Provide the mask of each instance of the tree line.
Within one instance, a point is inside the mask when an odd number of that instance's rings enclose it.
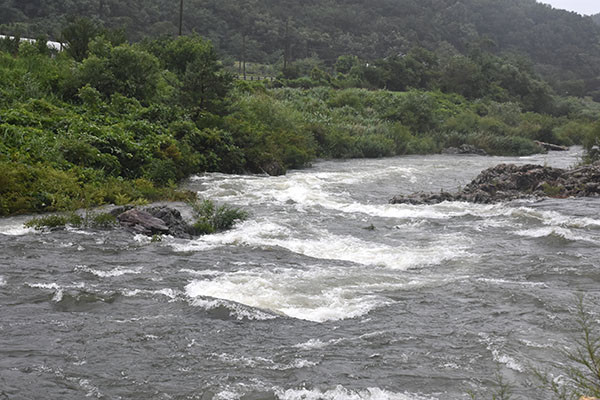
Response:
[[[210,39],[225,59],[251,61],[285,66],[292,61],[315,57],[331,68],[340,55],[351,54],[370,61],[406,53],[413,47],[422,47],[441,56],[452,54],[467,55],[478,48],[499,55],[510,54],[529,57],[533,62],[534,69],[547,79],[560,94],[572,94],[573,87],[584,94],[599,97],[600,83],[600,27],[589,17],[558,10],[531,0],[375,0],[367,2],[352,0],[317,0],[298,2],[287,0],[184,0],[183,33],[188,34],[194,32]],[[163,0],[84,0],[75,2],[67,0],[0,0],[0,29],[6,33],[35,36],[45,34],[54,39],[59,39],[61,30],[69,17],[86,16],[107,28],[122,28],[128,40],[138,41],[144,38],[175,34],[179,31],[180,2]]]

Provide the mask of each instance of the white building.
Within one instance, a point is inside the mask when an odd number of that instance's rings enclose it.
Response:
[[[67,46],[63,43],[52,41],[47,41],[47,47],[52,50],[61,51]],[[20,41],[23,42],[35,43],[36,41],[35,39],[25,38],[20,38]],[[8,38],[13,39],[15,38],[12,36],[0,35],[0,39],[4,39]]]

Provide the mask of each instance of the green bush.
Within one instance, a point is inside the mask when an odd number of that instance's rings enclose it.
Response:
[[[91,217],[86,215],[88,222],[87,221],[88,226],[99,228],[109,228],[118,225],[117,220],[115,216],[109,213],[100,213],[98,214],[92,214]]]
[[[63,228],[69,225],[77,227],[81,226],[83,223],[83,219],[77,214],[72,213],[65,215],[51,215],[43,217],[35,218],[29,220],[25,223],[25,227],[32,228],[39,230],[50,229]]]
[[[231,229],[236,222],[245,220],[248,216],[248,213],[240,209],[232,207],[227,205],[217,206],[210,200],[198,200],[190,204],[193,210],[196,221],[193,225],[193,234],[198,235],[209,234]]]

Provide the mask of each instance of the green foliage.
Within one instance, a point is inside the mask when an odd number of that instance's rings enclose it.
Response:
[[[87,218],[86,224],[91,227],[100,228],[109,228],[118,225],[117,220],[115,216],[109,213],[93,213],[89,216],[86,212],[86,220]]]
[[[555,197],[555,198],[560,196],[562,192],[562,188],[560,186],[556,186],[549,184],[545,182],[544,184],[543,182],[542,188],[543,192],[549,197]]]
[[[217,206],[210,200],[198,200],[190,204],[193,210],[196,221],[193,225],[194,235],[200,235],[209,234],[231,229],[236,222],[245,220],[248,216],[248,213],[240,209],[232,207],[227,205]]]
[[[163,39],[145,43],[144,47],[158,58],[164,67],[175,74],[178,82],[173,82],[177,89],[177,99],[180,105],[198,112],[205,110],[213,112],[222,112],[223,100],[231,87],[233,81],[232,76],[224,70],[211,43],[195,35],[171,39]]]
[[[536,81],[527,66],[520,67],[520,62],[477,53],[461,59],[490,74],[483,91],[484,99],[471,100],[459,94],[411,88],[403,92],[359,88],[335,89],[351,85],[438,88],[445,65],[435,53],[416,47],[409,52],[368,64],[352,56],[340,57],[337,75],[330,76],[328,66],[313,56],[290,65],[307,75],[298,79],[311,89],[271,88],[261,83],[236,82],[234,90],[210,42],[196,36],[157,40],[131,46],[102,28],[87,44],[88,55],[78,63],[63,53],[50,57],[31,44],[19,45],[17,57],[0,52],[0,171],[0,215],[67,210],[109,203],[122,204],[188,196],[176,193],[175,184],[190,175],[207,171],[283,174],[287,169],[308,167],[315,158],[377,157],[438,152],[445,147],[471,144],[492,154],[523,155],[539,151],[533,140],[575,145],[584,141],[590,152],[597,143],[594,126],[600,107],[589,100],[569,99],[558,102],[556,116],[523,111]],[[516,76],[520,83],[511,86],[507,76]]]
[[[79,79],[82,85],[88,85],[96,89],[107,98],[117,93],[129,97],[148,102],[156,95],[160,69],[158,60],[152,55],[134,46],[123,44],[116,47],[108,48],[104,54],[93,54],[84,60],[79,69]]]
[[[83,224],[83,219],[78,215],[74,213],[64,215],[51,215],[43,217],[35,218],[29,220],[25,223],[25,227],[32,228],[39,230],[50,229],[63,228],[68,225],[78,227]]]
[[[91,40],[100,34],[101,30],[94,22],[86,18],[76,18],[61,31],[61,39],[66,45],[66,51],[71,57],[77,61],[83,61],[88,55],[88,46]]]
[[[278,163],[288,168],[300,168],[306,166],[315,156],[315,145],[313,137],[304,127],[302,113],[295,109],[284,101],[280,101],[268,95],[259,93],[254,95],[241,95],[233,106],[233,113],[225,119],[227,129],[232,132],[235,143],[238,147],[245,149],[246,156],[245,163],[245,168],[255,172],[261,172],[267,169],[267,164]]]
[[[596,122],[590,130],[586,132],[584,139],[584,147],[587,151],[586,156],[587,162],[596,162],[600,160],[600,123]]]
[[[472,65],[466,60],[452,59],[458,55],[474,59],[480,50],[499,54],[527,54],[533,61],[536,70],[541,71],[561,94],[593,94],[599,90],[594,80],[599,74],[600,48],[598,44],[600,28],[589,18],[553,9],[532,0],[524,1],[466,0],[459,3],[437,2],[430,3],[417,0],[356,2],[326,1],[295,3],[267,0],[259,2],[236,2],[229,0],[209,0],[185,5],[184,34],[195,32],[212,40],[221,52],[231,59],[276,64],[284,56],[291,67],[298,60],[326,60],[327,67],[337,66],[336,73],[351,74],[354,55],[364,60],[393,59],[389,89],[398,90],[414,87],[428,89],[428,57],[426,52],[414,52],[410,49],[416,43],[443,58],[440,65],[453,81],[467,83],[464,87],[456,86],[456,90],[466,95],[479,92],[488,82],[482,81],[481,73],[488,78],[492,76],[485,64]],[[123,27],[130,41],[177,34],[176,4],[157,0],[104,0],[100,3],[88,0],[75,2],[21,0],[5,2],[0,7],[0,30],[31,37],[44,33],[56,39],[62,35],[77,60],[85,59],[90,41],[98,34],[108,36],[103,27]],[[536,93],[539,88],[524,84],[527,91]],[[508,69],[505,73],[512,79],[520,77]],[[529,106],[536,106],[531,98],[526,100]],[[363,71],[378,76],[380,71]],[[80,19],[67,19],[66,15],[74,15]],[[94,17],[92,22],[81,17]],[[309,75],[311,68],[300,75]],[[515,79],[516,87],[522,83]]]
[[[73,212],[66,214],[57,214],[34,218],[30,219],[25,223],[25,227],[41,230],[61,228],[68,226],[76,227],[99,228],[109,228],[118,225],[116,217],[109,213],[95,213],[87,210],[84,217],[81,216]]]

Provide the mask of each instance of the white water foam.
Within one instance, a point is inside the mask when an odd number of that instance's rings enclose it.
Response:
[[[287,370],[296,369],[309,368],[317,365],[317,363],[304,359],[299,358],[285,364],[276,362],[270,359],[262,357],[252,357],[228,354],[224,353],[218,354],[214,353],[210,356],[222,362],[235,367],[241,367],[239,366],[254,368],[283,371]]]
[[[169,288],[155,290],[141,289],[125,290],[121,293],[127,297],[135,297],[141,294],[144,295],[149,295],[153,296],[157,295],[166,297],[172,300],[176,300],[179,296],[183,294],[182,292]]]
[[[0,274],[0,287],[8,285],[7,284],[6,279],[2,276]]]
[[[147,244],[151,243],[152,240],[149,236],[141,234],[138,234],[134,235],[134,240],[139,243],[142,244]]]
[[[61,301],[62,300],[64,296],[64,292],[63,289],[58,289],[55,293],[52,299],[52,301],[57,302],[57,303]]]
[[[7,225],[0,227],[0,233],[1,235],[12,236],[21,236],[36,232],[35,229],[26,227],[22,224],[10,224],[12,225]]]
[[[185,269],[180,269],[179,272],[188,274],[196,276],[216,276],[221,275],[225,272],[221,271],[215,270],[194,270],[187,268],[183,268]]]
[[[304,350],[321,349],[326,347],[335,341],[332,341],[324,342],[319,339],[311,339],[306,342],[297,344],[292,347],[298,348]]]
[[[516,217],[521,216],[536,219],[547,225],[575,228],[600,227],[600,220],[587,217],[581,217],[565,215],[553,210],[541,210],[525,207],[521,207],[513,209],[511,215]]]
[[[269,320],[277,318],[275,315],[241,304],[230,301],[215,299],[207,299],[199,297],[200,298],[194,298],[191,302],[191,306],[199,307],[208,310],[213,310],[222,307],[227,309],[233,317],[239,320]]]
[[[486,278],[478,278],[477,281],[491,284],[501,286],[511,285],[512,286],[537,287],[541,287],[543,288],[547,287],[547,284],[542,282],[513,281],[502,279]]]
[[[497,362],[503,364],[508,368],[518,372],[524,372],[524,368],[516,359],[511,356],[500,351],[501,346],[497,343],[505,340],[503,339],[495,340],[486,333],[479,333],[480,341],[486,344],[488,349],[492,354],[493,359]]]
[[[552,348],[554,345],[550,343],[544,344],[539,343],[525,339],[519,339],[519,342],[523,343],[525,346],[535,348],[541,349],[544,348]]]
[[[34,288],[53,290],[54,292],[52,299],[53,302],[59,302],[63,299],[64,295],[64,289],[76,289],[80,290],[86,287],[85,282],[74,282],[73,284],[61,286],[56,283],[27,283],[24,285]]]
[[[369,388],[357,391],[347,389],[339,384],[335,389],[323,391],[316,389],[290,389],[286,390],[280,389],[275,390],[276,396],[281,400],[431,400],[436,398],[418,394],[404,393],[397,393],[378,388]]]
[[[26,285],[32,288],[51,289],[55,290],[59,290],[60,288],[58,284],[56,283],[26,283]]]
[[[313,229],[309,238],[299,237],[298,233],[282,225],[269,222],[246,221],[234,229],[220,234],[208,235],[187,243],[172,243],[173,250],[182,252],[195,251],[204,251],[222,246],[233,245],[255,247],[281,247],[296,253],[319,259],[347,261],[363,265],[387,267],[393,269],[404,270],[418,266],[434,265],[446,261],[462,257],[468,256],[467,249],[468,239],[464,237],[442,237],[436,242],[419,247],[391,246],[380,243],[365,241],[352,236],[335,235],[323,230]]]
[[[497,362],[503,364],[508,368],[518,372],[524,372],[523,366],[512,357],[508,355],[499,353],[499,350],[493,349],[492,351],[493,359]]]
[[[224,305],[234,309],[238,303],[261,310],[268,310],[280,315],[317,322],[352,318],[364,315],[372,310],[392,303],[391,299],[375,294],[365,294],[400,287],[402,283],[390,275],[374,273],[361,267],[349,268],[327,268],[323,266],[315,266],[308,270],[280,269],[272,271],[260,269],[224,274],[213,279],[195,280],[186,286],[186,293],[191,300],[192,305],[209,309]]]
[[[550,227],[546,227],[529,229],[516,231],[515,234],[520,236],[534,238],[555,237],[559,237],[569,241],[576,242],[580,241],[595,244],[600,244],[600,239],[595,239],[588,237],[576,234],[571,229],[554,226]]]
[[[76,272],[86,272],[102,278],[114,277],[118,277],[127,274],[140,274],[142,271],[142,267],[130,268],[121,267],[117,267],[107,271],[96,269],[91,268],[86,265],[77,265],[74,270]]]

